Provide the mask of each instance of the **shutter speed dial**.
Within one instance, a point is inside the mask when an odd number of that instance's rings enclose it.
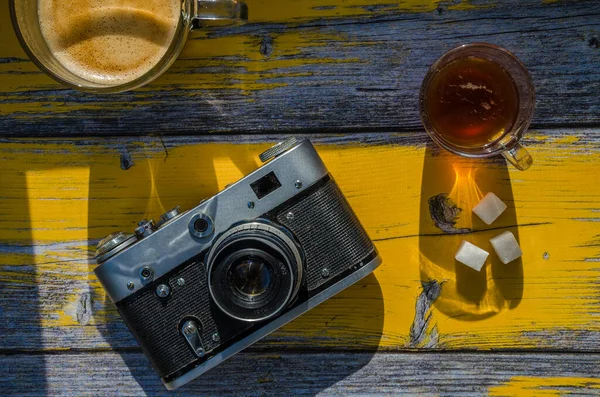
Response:
[[[161,215],[160,220],[161,218],[161,224],[159,225],[163,226],[168,223],[179,217],[181,215],[180,206],[177,206]]]

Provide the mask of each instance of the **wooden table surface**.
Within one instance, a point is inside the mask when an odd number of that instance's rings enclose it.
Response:
[[[446,395],[522,395],[600,394],[600,1],[248,0],[250,20],[246,26],[194,32],[179,59],[165,75],[142,89],[118,95],[97,96],[66,90],[39,71],[21,50],[12,31],[6,5],[0,11],[0,323],[0,395],[164,395],[168,394],[93,275],[93,253],[98,239],[115,230],[131,230],[142,217],[154,218],[175,204],[187,209],[258,167],[257,153],[290,134],[310,137],[380,251],[385,263],[368,277],[171,395]],[[525,142],[535,161],[530,171],[517,172],[500,159],[471,161],[437,150],[425,135],[418,117],[418,89],[429,65],[440,55],[459,44],[478,41],[494,43],[515,52],[531,72],[537,92],[536,114]],[[525,254],[518,262],[502,266],[493,255],[481,274],[454,263],[453,254],[462,238],[482,246],[501,230],[513,230]],[[490,227],[472,218],[469,208],[490,190],[508,204],[508,210]],[[446,193],[461,210],[455,222],[438,214],[453,212],[450,206],[431,212],[428,199]]]

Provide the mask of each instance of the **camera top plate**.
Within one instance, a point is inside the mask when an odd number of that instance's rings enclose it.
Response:
[[[227,187],[223,190],[144,237],[138,236],[138,241],[121,250],[98,265],[94,271],[112,301],[116,303],[144,287],[145,283],[140,278],[140,270],[145,267],[152,269],[154,279],[159,278],[188,260],[211,247],[214,239],[234,225],[244,221],[250,221],[259,217],[294,197],[327,175],[328,171],[312,144],[307,140],[300,140],[293,146],[247,176]],[[274,173],[281,186],[259,199],[250,185],[270,173]],[[194,221],[200,216],[211,221],[214,232],[207,235],[191,232]]]

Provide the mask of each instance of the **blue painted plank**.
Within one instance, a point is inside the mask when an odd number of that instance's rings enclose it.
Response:
[[[61,89],[56,83],[39,90],[17,93],[0,93],[0,101],[16,110],[0,118],[0,134],[7,136],[68,135],[252,133],[395,131],[421,129],[418,112],[418,91],[428,66],[444,52],[460,44],[477,41],[490,42],[512,50],[531,71],[537,91],[537,106],[533,122],[533,127],[594,126],[600,122],[600,72],[600,3],[596,1],[561,2],[551,3],[512,0],[501,2],[475,2],[489,7],[453,11],[444,2],[433,12],[411,13],[391,10],[372,17],[312,20],[291,26],[259,23],[215,31],[208,37],[241,36],[246,55],[256,51],[255,69],[236,65],[249,60],[241,56],[213,58],[194,53],[193,60],[182,57],[170,70],[166,79],[177,79],[177,84],[168,85],[160,80],[144,90],[108,96],[96,96]],[[287,54],[280,48],[291,43],[287,40],[289,33],[316,40],[323,37],[319,45],[298,47],[298,54]],[[270,70],[271,77],[260,80],[260,62],[284,60],[299,60],[295,66]],[[225,81],[224,89],[194,87],[202,74],[212,73]],[[272,86],[268,89],[250,90],[239,89],[241,75]],[[24,107],[32,102],[40,104],[32,110]],[[261,43],[268,43],[271,51],[265,51]],[[95,106],[81,110],[80,104]],[[202,65],[212,60],[210,67]]]

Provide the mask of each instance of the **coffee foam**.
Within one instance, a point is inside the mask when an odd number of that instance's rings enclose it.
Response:
[[[124,84],[143,75],[160,61],[171,43],[178,24],[181,10],[180,0],[38,0],[38,13],[42,34],[53,55],[71,72],[89,81],[104,84]]]

